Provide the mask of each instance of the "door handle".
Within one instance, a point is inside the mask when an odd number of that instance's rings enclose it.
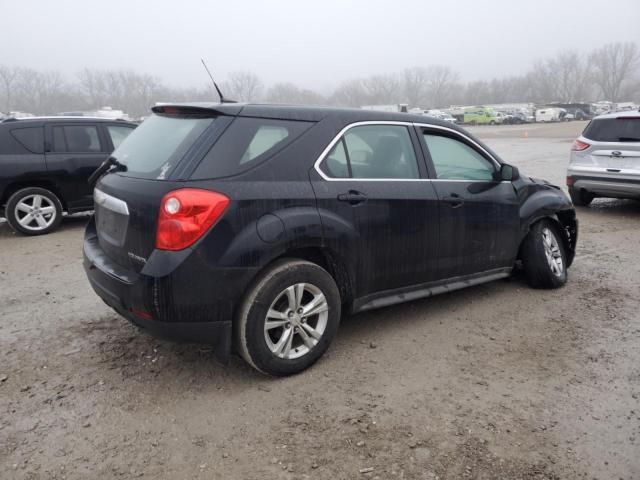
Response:
[[[464,200],[459,194],[453,193],[449,195],[451,196],[445,197],[444,196],[443,201],[448,204],[453,208],[457,208],[463,205],[464,204]]]
[[[337,199],[340,201],[347,202],[352,205],[357,205],[362,203],[366,201],[367,197],[364,193],[354,190],[350,190],[346,193],[338,194]]]

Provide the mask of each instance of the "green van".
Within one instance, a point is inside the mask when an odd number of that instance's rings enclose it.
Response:
[[[498,123],[496,115],[493,109],[481,106],[475,107],[469,107],[465,108],[464,113],[464,118],[463,123],[473,125],[484,125],[482,124],[494,125]]]

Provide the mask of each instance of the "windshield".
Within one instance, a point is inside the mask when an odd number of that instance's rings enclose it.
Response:
[[[640,142],[640,117],[622,117],[618,118],[595,119],[590,122],[583,132],[583,136],[588,139],[601,142]]]
[[[161,180],[166,179],[195,141],[214,120],[214,117],[199,115],[190,115],[174,116],[154,114],[147,119],[128,136],[112,154],[118,161],[127,166],[126,171],[120,174],[135,177]]]

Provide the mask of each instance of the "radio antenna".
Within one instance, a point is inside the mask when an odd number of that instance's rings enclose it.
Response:
[[[225,99],[220,89],[214,79],[211,73],[204,60],[201,57],[201,61],[207,73],[211,80],[214,87],[218,94],[220,99],[220,103],[237,103],[233,100],[227,99]]]

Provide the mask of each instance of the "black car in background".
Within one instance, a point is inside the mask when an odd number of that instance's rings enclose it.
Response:
[[[28,235],[37,235],[49,233],[57,227],[62,219],[63,212],[74,213],[93,209],[92,187],[87,182],[88,178],[136,126],[131,122],[87,117],[33,117],[22,119],[6,119],[0,122],[0,216],[4,216],[15,231]]]
[[[353,313],[429,296],[509,276],[519,263],[532,287],[555,288],[564,285],[575,252],[577,229],[574,207],[559,187],[523,176],[473,136],[457,126],[428,117],[360,110],[229,104],[192,104],[154,107],[154,113],[112,154],[112,169],[96,182],[94,217],[87,226],[84,243],[84,267],[93,289],[108,305],[135,324],[158,334],[211,344],[220,358],[227,359],[233,348],[254,368],[273,375],[289,375],[309,367],[326,351],[337,330],[342,312]]]

